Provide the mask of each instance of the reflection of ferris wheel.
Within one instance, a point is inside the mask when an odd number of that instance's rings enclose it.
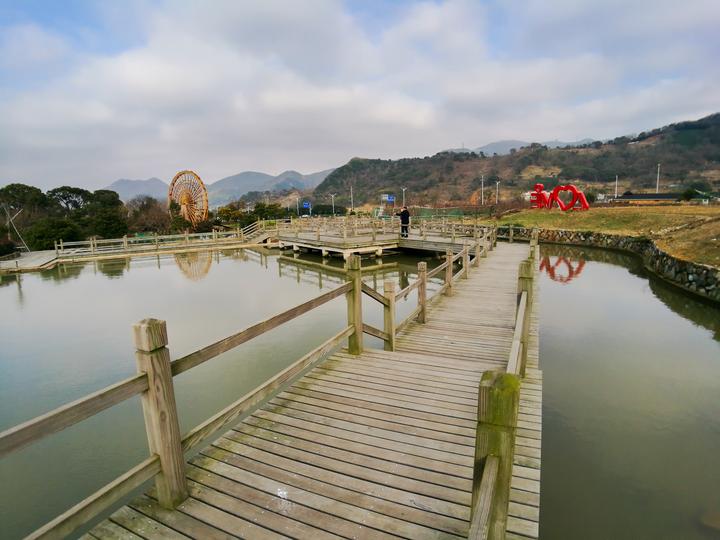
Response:
[[[193,224],[194,226],[208,218],[208,197],[207,190],[203,182],[197,174],[193,171],[185,170],[176,174],[170,185],[168,195],[168,206],[172,202],[177,203],[180,207],[180,212],[182,217]]]
[[[212,265],[212,254],[208,251],[203,252],[194,252],[182,254],[175,254],[175,259],[178,266],[184,275],[192,281],[199,281],[207,275]]]

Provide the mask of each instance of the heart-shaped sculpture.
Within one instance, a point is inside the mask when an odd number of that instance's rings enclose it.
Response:
[[[566,211],[575,207],[576,203],[580,200],[580,192],[574,185],[570,184],[568,185],[559,185],[554,188],[550,197],[550,203],[556,202],[562,211]],[[559,195],[562,192],[570,192],[572,196],[572,200],[568,203],[563,202]]]

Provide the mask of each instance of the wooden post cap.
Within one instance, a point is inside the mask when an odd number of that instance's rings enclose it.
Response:
[[[141,321],[133,325],[133,336],[136,349],[140,351],[149,352],[162,348],[168,344],[168,340],[166,322],[163,320],[149,318]]]
[[[504,427],[515,427],[516,418],[519,400],[520,379],[515,375],[498,371],[485,371],[483,375],[479,386],[478,421],[484,423]]]
[[[418,270],[418,272],[422,273],[427,271],[427,263],[423,261],[422,262],[418,262],[417,266]]]
[[[395,286],[396,286],[395,281],[391,280],[385,280],[383,286],[383,290],[385,294],[385,296],[390,296],[392,293],[394,298]]]

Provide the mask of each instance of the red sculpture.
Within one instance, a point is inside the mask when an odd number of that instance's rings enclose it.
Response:
[[[579,190],[572,184],[555,186],[551,194],[544,190],[544,185],[540,183],[535,184],[535,189],[530,196],[531,208],[552,208],[553,203],[557,203],[558,207],[563,211],[574,210],[585,210],[589,209],[589,205],[583,192]],[[570,202],[565,204],[559,196],[559,192],[568,191],[572,194],[572,198]]]

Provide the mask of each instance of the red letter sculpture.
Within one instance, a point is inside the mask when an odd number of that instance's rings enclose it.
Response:
[[[555,187],[551,194],[544,190],[544,184],[537,183],[533,192],[530,195],[531,208],[552,208],[553,203],[557,203],[558,207],[563,211],[574,210],[585,210],[589,209],[589,205],[584,194],[573,185],[559,185]],[[566,204],[560,199],[559,194],[564,191],[571,192],[572,198],[570,202]]]

